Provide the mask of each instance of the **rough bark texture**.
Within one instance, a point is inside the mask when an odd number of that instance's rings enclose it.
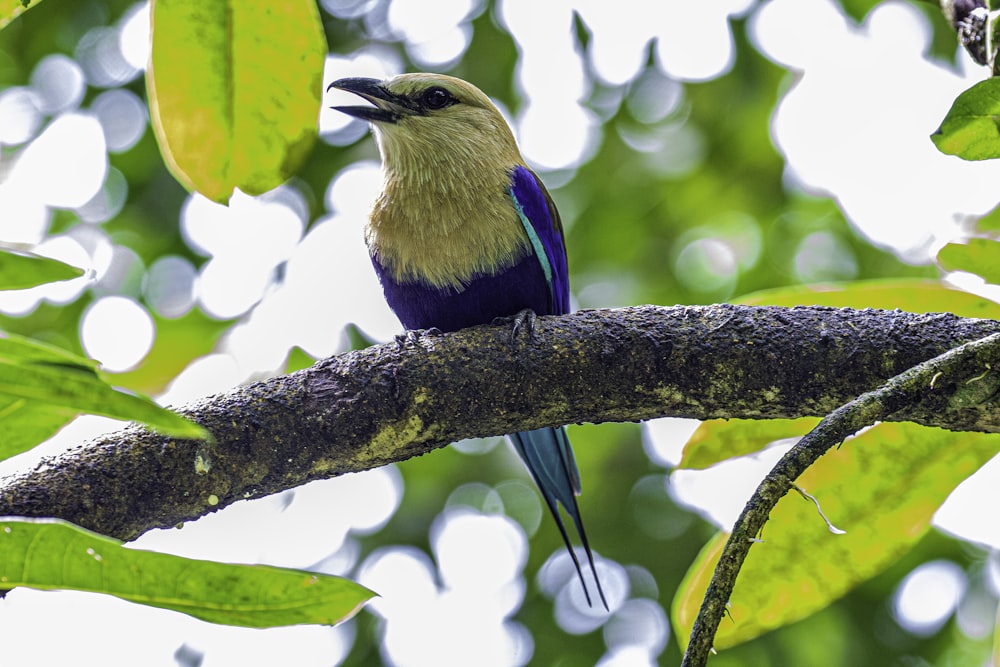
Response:
[[[1000,331],[1000,321],[961,319],[952,315],[821,308],[719,306],[588,310],[567,316],[539,318],[533,338],[520,335],[512,344],[507,326],[479,327],[448,335],[426,336],[328,358],[303,371],[244,386],[181,409],[215,435],[214,443],[174,440],[131,426],[48,460],[35,469],[0,482],[0,515],[56,516],[122,539],[131,539],[152,528],[168,526],[206,514],[238,500],[264,496],[317,479],[370,468],[422,454],[458,439],[574,422],[634,421],[663,416],[765,418],[823,415],[903,371],[960,344]],[[919,404],[899,411],[892,418],[958,430],[1000,431],[1000,408],[989,401],[998,387],[996,372],[970,388],[942,376]]]

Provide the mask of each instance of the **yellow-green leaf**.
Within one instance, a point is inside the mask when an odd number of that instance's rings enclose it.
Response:
[[[30,8],[38,5],[42,0],[4,0],[0,5],[0,30],[5,28],[15,19],[21,14]]]
[[[47,283],[72,279],[82,276],[84,272],[79,268],[73,267],[56,260],[27,253],[18,253],[0,249],[0,290],[12,290],[23,289]]]
[[[685,444],[681,460],[678,467],[688,469],[703,469],[727,459],[754,453],[776,440],[801,436],[810,430],[818,423],[819,419],[812,416],[796,419],[744,420],[712,420],[701,423]]]
[[[1000,157],[1000,82],[996,78],[990,78],[976,84],[958,96],[942,122],[940,128],[930,137],[941,152],[960,157],[967,160],[982,160]]]
[[[120,542],[62,521],[8,518],[0,521],[0,585],[6,589],[21,586],[44,590],[67,589],[107,594],[136,603],[178,611],[209,622],[257,628],[306,624],[332,625],[350,618],[375,594],[350,580],[333,576],[261,565],[236,565],[193,559],[123,547]]]
[[[219,202],[227,202],[235,187],[253,196],[271,190],[293,175],[305,160],[315,140],[322,92],[322,75],[327,46],[315,0],[291,0],[273,3],[185,0],[154,0],[152,4],[152,55],[147,80],[152,122],[160,148],[171,171],[185,186]]]
[[[966,292],[947,287],[939,281],[922,279],[889,279],[790,287],[756,292],[740,298],[737,302],[749,305],[766,305],[783,306],[812,305],[855,308],[898,309],[911,312],[950,312],[963,317],[1000,319],[1000,305]]]
[[[944,246],[939,252],[937,258],[943,269],[950,271],[960,270],[978,275],[988,282],[994,284],[1000,284],[1000,242],[994,240],[981,238],[973,238],[964,243],[950,243]]]
[[[721,650],[813,614],[893,563],[927,532],[934,512],[957,485],[996,454],[1000,441],[996,434],[956,433],[904,423],[881,423],[826,454],[795,482],[818,500],[826,517],[847,534],[837,535],[830,532],[813,504],[793,491],[783,498],[772,512],[762,534],[763,543],[753,544],[730,599],[730,619],[721,624],[714,645]],[[688,637],[699,606],[727,536],[721,533],[706,546],[689,570],[673,601],[672,616],[678,637]]]
[[[52,406],[16,397],[0,395],[0,460],[6,459],[31,449],[53,435],[76,416],[77,412],[70,409]]]
[[[981,217],[976,222],[976,230],[983,233],[1000,231],[1000,206],[996,206],[990,211]]]

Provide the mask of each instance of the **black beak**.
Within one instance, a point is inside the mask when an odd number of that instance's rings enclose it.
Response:
[[[370,78],[341,78],[328,85],[327,92],[331,89],[337,89],[351,92],[371,102],[374,106],[335,106],[331,108],[359,119],[375,123],[394,123],[404,116],[413,115],[414,111],[406,99],[395,95],[388,91],[379,80]]]

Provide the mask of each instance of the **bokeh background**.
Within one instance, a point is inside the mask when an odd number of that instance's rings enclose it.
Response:
[[[575,307],[724,302],[757,290],[804,283],[939,274],[932,257],[944,242],[961,239],[998,200],[998,164],[965,162],[938,154],[929,139],[957,94],[987,74],[967,60],[934,4],[821,0],[683,2],[638,0],[443,0],[432,5],[416,0],[320,0],[330,50],[323,79],[437,70],[471,80],[494,98],[513,124],[525,156],[549,186],[565,225]],[[676,665],[679,647],[667,621],[672,596],[691,561],[715,530],[730,523],[775,454],[774,450],[703,472],[672,472],[692,423],[661,419],[651,423],[570,426],[585,486],[580,502],[613,612],[587,609],[558,536],[523,468],[503,440],[469,441],[399,465],[313,484],[268,499],[239,504],[176,530],[148,533],[135,545],[200,558],[302,567],[353,577],[382,595],[356,618],[338,628],[304,627],[264,630],[229,628],[93,595],[16,590],[0,602],[3,664],[184,665]],[[365,125],[325,108],[317,118],[322,138],[299,177],[261,198],[235,195],[228,208],[188,193],[167,173],[150,130],[143,77],[149,46],[149,5],[131,0],[48,0],[0,32],[0,239],[90,270],[82,279],[0,295],[0,327],[94,356],[120,385],[176,405],[399,333],[371,270],[361,235],[369,205],[380,184],[377,152]],[[996,482],[989,465],[939,512],[935,530],[903,561],[820,614],[711,659],[714,665],[860,665],[987,664],[1000,582],[1000,531],[983,506]],[[3,464],[7,474],[118,424],[86,416],[35,451]],[[344,101],[331,92],[324,107]]]

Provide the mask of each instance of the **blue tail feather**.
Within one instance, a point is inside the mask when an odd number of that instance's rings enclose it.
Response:
[[[576,498],[580,491],[580,477],[565,429],[546,428],[511,434],[512,443],[529,470],[554,518],[574,564],[588,603],[593,604],[580,565],[556,503],[561,504],[574,523],[585,551],[603,607],[609,608],[595,568],[592,552],[587,539]]]

